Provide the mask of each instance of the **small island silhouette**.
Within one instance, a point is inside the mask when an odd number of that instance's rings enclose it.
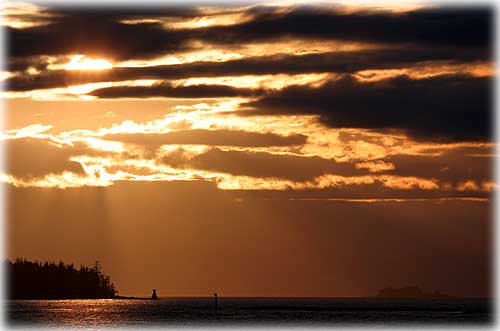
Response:
[[[451,296],[438,292],[440,291],[435,291],[431,293],[422,291],[418,286],[405,286],[407,287],[395,288],[389,287],[380,290],[376,296],[378,298],[400,298],[398,299],[406,298],[411,299],[415,298],[430,299],[437,299],[452,298]]]

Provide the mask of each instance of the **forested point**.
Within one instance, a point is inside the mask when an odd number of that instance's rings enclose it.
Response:
[[[103,274],[97,261],[93,267],[81,266],[77,270],[73,264],[69,264],[49,262],[42,263],[37,261],[33,262],[25,259],[17,259],[13,262],[9,260],[5,261],[7,281],[7,295],[9,299],[85,299],[114,298],[117,293],[109,276]]]

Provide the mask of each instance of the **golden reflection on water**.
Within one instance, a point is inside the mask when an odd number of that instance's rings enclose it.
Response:
[[[477,299],[459,300],[390,300],[362,298],[345,298],[341,299],[323,298],[219,298],[218,309],[216,310],[211,297],[195,298],[164,298],[160,300],[122,300],[110,299],[88,300],[16,300],[7,302],[7,316],[9,325],[22,326],[32,326],[89,328],[100,327],[177,325],[181,326],[215,324],[219,323],[230,324],[238,323],[255,324],[313,324],[330,325],[335,324],[406,323],[451,324],[462,323],[483,324],[491,322],[490,303],[486,300]]]

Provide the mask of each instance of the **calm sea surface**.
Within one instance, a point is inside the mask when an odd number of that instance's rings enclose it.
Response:
[[[12,326],[28,326],[95,327],[190,326],[240,325],[245,326],[284,326],[299,325],[322,326],[391,325],[395,326],[423,324],[428,325],[448,325],[453,326],[480,325],[487,326],[493,322],[489,302],[484,300],[396,300],[374,299],[334,299],[312,298],[225,298],[220,298],[217,312],[215,311],[213,298],[167,298],[155,301],[151,300],[20,300],[7,302],[7,313],[8,323]]]

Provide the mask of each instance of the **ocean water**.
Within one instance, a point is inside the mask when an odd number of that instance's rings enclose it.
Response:
[[[159,300],[114,300],[110,299],[92,300],[12,300],[6,302],[6,315],[8,324],[13,326],[93,328],[98,327],[188,326],[195,327],[226,325],[259,326],[363,326],[389,325],[398,326],[423,324],[428,326],[437,325],[462,326],[471,325],[486,326],[493,323],[491,304],[485,300],[409,300],[387,299],[365,299],[285,298],[229,298],[219,297],[217,310],[215,310],[213,298],[205,298],[163,298]]]

